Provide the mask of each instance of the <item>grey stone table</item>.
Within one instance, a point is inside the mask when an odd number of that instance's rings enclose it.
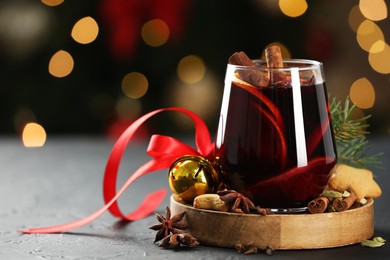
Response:
[[[147,228],[157,223],[154,215],[132,223],[123,223],[106,212],[101,217],[87,226],[61,234],[27,235],[20,233],[16,230],[27,228],[61,224],[82,218],[103,206],[102,191],[102,179],[107,158],[114,142],[98,137],[49,137],[45,146],[40,148],[25,148],[17,138],[0,137],[0,259],[177,259],[256,259],[269,257],[262,252],[255,255],[241,255],[233,249],[200,246],[192,249],[174,250],[163,250],[153,243],[155,232]],[[389,242],[381,248],[366,248],[359,245],[354,245],[331,249],[275,251],[272,258],[299,259],[364,259],[390,259]],[[390,211],[388,203],[390,196],[389,186],[390,182],[390,137],[371,140],[373,154],[379,150],[385,152],[384,160],[385,170],[375,170],[376,178],[383,190],[383,196],[375,201],[375,235],[390,240]],[[146,193],[164,187],[168,188],[166,178],[166,171],[158,171],[142,178],[119,199],[119,204],[123,212],[127,213],[134,209]],[[146,144],[138,143],[130,146],[127,150],[120,168],[118,183],[123,183],[133,171],[149,158],[145,154]],[[169,204],[167,197],[158,210],[161,214]]]

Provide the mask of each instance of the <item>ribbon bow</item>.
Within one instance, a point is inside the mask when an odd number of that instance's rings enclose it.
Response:
[[[161,189],[153,192],[147,195],[137,209],[127,215],[123,214],[119,208],[117,201],[121,194],[136,180],[140,177],[148,173],[169,167],[174,160],[184,155],[200,155],[206,157],[212,156],[214,145],[211,143],[209,130],[203,120],[193,112],[182,108],[171,107],[150,112],[141,117],[130,125],[122,134],[115,143],[109,156],[105,170],[103,185],[103,193],[105,204],[103,207],[85,218],[61,225],[23,230],[19,231],[28,234],[34,233],[38,234],[63,232],[83,226],[91,222],[100,216],[107,210],[115,216],[128,221],[134,221],[145,217],[152,213],[163,200],[167,193],[167,189]],[[183,143],[178,140],[168,136],[158,135],[153,135],[150,140],[147,152],[153,159],[147,162],[136,170],[116,193],[116,183],[119,166],[123,155],[129,142],[131,141],[138,128],[147,120],[153,116],[164,111],[173,111],[182,113],[191,118],[195,126],[195,141],[197,149]]]

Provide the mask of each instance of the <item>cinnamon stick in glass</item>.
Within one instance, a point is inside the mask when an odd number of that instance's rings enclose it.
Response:
[[[329,198],[328,198],[324,196],[319,196],[308,203],[308,209],[310,213],[314,214],[323,213],[327,208],[330,202]]]
[[[237,70],[240,79],[254,86],[266,86],[268,85],[268,81],[260,71],[253,69],[255,70]],[[246,66],[251,66],[256,67],[256,66],[251,59],[247,56],[245,52],[241,51],[239,52],[235,52],[229,59],[229,64],[235,65]]]
[[[286,76],[284,72],[282,70],[278,70],[275,68],[282,68],[284,67],[283,62],[283,60],[280,47],[276,45],[274,45],[265,49],[265,58],[267,63],[267,67],[274,69],[270,75],[270,79],[271,83],[274,83],[281,82],[285,81]]]

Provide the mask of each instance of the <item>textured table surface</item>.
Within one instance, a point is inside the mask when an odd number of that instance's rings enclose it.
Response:
[[[157,223],[154,215],[132,223],[123,223],[106,212],[95,221],[81,228],[63,234],[27,235],[21,234],[17,230],[65,223],[85,217],[103,206],[102,191],[102,179],[107,158],[114,143],[99,137],[50,137],[42,148],[25,148],[19,140],[0,136],[0,259],[184,259],[256,259],[270,257],[261,252],[255,255],[242,255],[231,249],[200,246],[192,249],[172,250],[163,250],[153,243],[155,232],[147,228]],[[381,236],[386,239],[390,240],[390,209],[388,205],[390,197],[390,172],[390,137],[371,140],[372,147],[371,152],[384,152],[384,170],[373,170],[383,190],[383,196],[375,201],[375,236]],[[328,249],[281,251],[274,252],[272,258],[295,259],[330,259],[385,259],[390,257],[389,242],[380,248],[367,248],[357,245]],[[164,187],[168,188],[166,178],[166,171],[158,171],[142,178],[134,185],[129,188],[119,200],[119,204],[123,212],[129,212],[136,207],[146,193]],[[135,169],[148,160],[145,152],[146,144],[130,144],[127,150],[120,168],[118,184],[122,184]],[[169,204],[168,196],[158,210],[161,214]]]

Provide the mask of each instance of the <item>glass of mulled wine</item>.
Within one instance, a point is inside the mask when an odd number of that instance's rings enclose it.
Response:
[[[242,193],[253,201],[257,205],[268,208],[275,212],[301,212],[305,210],[308,202],[318,196],[323,190],[327,183],[331,170],[336,163],[337,158],[330,116],[330,107],[327,96],[322,63],[310,60],[289,59],[283,61],[283,67],[274,68],[270,67],[262,60],[253,60],[254,66],[243,66],[228,64],[226,74],[224,90],[216,141],[216,155],[217,162],[221,168],[222,176],[228,187]]]

